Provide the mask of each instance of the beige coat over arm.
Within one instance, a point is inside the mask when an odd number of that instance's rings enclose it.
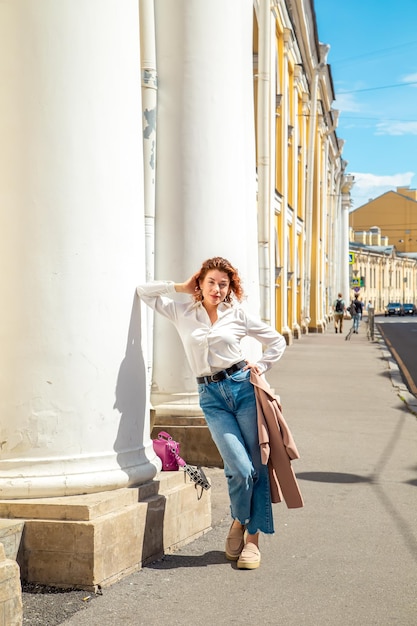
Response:
[[[290,460],[299,459],[299,454],[291,433],[282,413],[279,396],[275,396],[270,386],[264,378],[256,374],[251,370],[250,380],[254,387],[256,397],[259,441],[262,464],[268,465],[270,481],[271,499],[274,504],[284,500],[288,508],[298,508],[304,505],[302,496]]]

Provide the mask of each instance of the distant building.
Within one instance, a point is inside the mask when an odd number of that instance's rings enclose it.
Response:
[[[395,245],[390,244],[387,236],[382,236],[380,227],[374,227],[368,231],[362,231],[354,232],[351,227],[349,244],[350,258],[350,297],[355,293],[359,294],[361,300],[366,303],[370,302],[374,308],[376,313],[382,313],[389,301],[417,303],[417,252],[400,252]]]
[[[355,241],[358,241],[359,232],[375,232],[377,238],[379,233],[380,237],[389,239],[391,245],[394,245],[398,252],[417,252],[417,190],[406,187],[397,187],[396,191],[387,192],[352,211],[349,216],[349,225],[355,232]]]

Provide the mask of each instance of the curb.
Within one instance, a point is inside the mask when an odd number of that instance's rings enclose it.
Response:
[[[374,341],[380,345],[383,357],[387,361],[392,385],[396,389],[398,397],[404,402],[408,409],[413,415],[417,416],[417,399],[408,389],[403,380],[400,368],[388,348],[384,340],[376,328],[375,327],[374,337]]]

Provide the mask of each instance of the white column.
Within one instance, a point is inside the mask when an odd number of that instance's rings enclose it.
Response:
[[[351,204],[351,198],[350,194],[354,181],[353,175],[348,174],[344,174],[342,178],[341,189],[342,198],[341,201],[341,214],[342,212],[341,227],[340,266],[341,270],[340,275],[343,296],[345,300],[349,300],[350,296],[349,271],[349,262],[348,258],[349,252],[349,211]]]
[[[139,305],[134,296],[136,283],[144,278],[143,187],[138,9],[136,0],[90,0],[86,2],[38,0],[16,0],[0,4],[0,239],[2,306],[0,310],[0,425],[1,429],[0,498],[38,497],[88,493],[121,487],[150,479],[157,471],[147,458],[152,458],[143,356],[141,349],[141,322]]]
[[[304,217],[302,229],[302,233],[299,239],[300,253],[300,275],[301,279],[300,288],[300,320],[301,332],[306,333],[308,326],[309,316],[307,320],[307,299],[307,289],[305,285],[309,277],[306,268],[306,256],[309,249],[307,243],[306,216],[308,212],[307,202],[306,198],[308,197],[306,181],[300,187],[301,192],[300,197],[301,213]],[[302,108],[301,131],[302,144],[301,163],[301,172],[305,172],[309,157],[308,134],[307,130],[308,126],[307,122],[310,112],[309,96],[306,92],[302,92]]]
[[[146,273],[146,282],[154,280],[155,250],[155,200],[156,178],[156,126],[157,104],[157,89],[158,85],[156,63],[155,21],[154,12],[154,0],[139,0],[140,30],[141,73],[142,85],[142,112],[143,136],[144,186],[145,243]],[[147,377],[150,385],[152,375],[154,312],[147,306],[145,315],[147,320],[146,344],[147,364]]]
[[[284,31],[284,56],[282,84],[283,98],[283,104],[282,108],[283,122],[282,137],[283,149],[282,151],[283,161],[281,165],[282,173],[282,213],[280,222],[281,228],[278,234],[282,258],[281,287],[282,326],[279,330],[291,341],[292,335],[291,322],[288,318],[288,284],[289,258],[289,237],[288,218],[289,210],[288,203],[289,173],[288,128],[290,120],[290,95],[289,66],[289,52],[291,44],[291,31],[287,27]]]
[[[276,36],[276,21],[272,16],[270,3],[261,1],[258,5],[258,64],[255,70],[257,74],[257,93],[256,128],[257,148],[256,152],[258,185],[257,189],[258,227],[258,249],[260,285],[260,305],[261,317],[267,323],[275,327],[276,321],[275,245],[276,233],[275,223],[276,159],[276,120],[277,66],[275,40]]]
[[[342,159],[337,157],[334,163],[334,168],[332,180],[333,207],[332,228],[332,244],[333,248],[332,257],[332,262],[333,266],[332,273],[332,291],[330,305],[331,307],[342,287],[340,280],[340,261],[339,254],[341,238],[341,222],[342,218],[341,197],[341,180],[343,175],[341,167],[342,167]]]
[[[330,47],[326,44],[319,43],[319,58],[313,69],[312,84],[310,95],[311,102],[310,113],[310,121],[308,147],[308,155],[306,189],[306,254],[305,273],[306,277],[305,284],[305,318],[309,321],[317,316],[317,310],[315,313],[311,311],[311,293],[312,271],[313,233],[313,214],[314,186],[317,182],[317,172],[315,172],[315,163],[319,126],[319,120],[317,119],[318,105],[318,100],[320,96],[319,81],[320,75],[326,70],[327,57]]]
[[[214,0],[205,3],[200,0],[156,0],[157,54],[159,84],[158,115],[158,154],[156,224],[156,277],[182,281],[200,268],[202,261],[213,256],[224,256],[238,268],[243,278],[248,308],[259,314],[254,123],[252,60],[252,0]],[[191,413],[198,411],[195,379],[186,362],[183,349],[173,327],[158,315],[155,320],[155,355],[153,385],[153,401],[156,408],[163,402],[169,402],[184,415],[189,404]]]
[[[327,272],[328,266],[329,250],[328,227],[328,211],[329,213],[327,186],[328,182],[329,144],[329,140],[324,130],[323,136],[322,155],[321,198],[321,237],[320,284],[320,318],[325,328],[327,320],[327,302],[328,276]]]
[[[296,65],[294,69],[293,100],[293,117],[294,121],[292,163],[292,170],[293,174],[292,181],[293,213],[292,236],[292,269],[294,273],[292,281],[292,289],[291,293],[292,303],[292,318],[290,321],[292,333],[295,337],[299,337],[300,333],[300,328],[297,318],[297,277],[301,276],[298,261],[298,235],[297,231],[298,227],[298,216],[299,198],[298,191],[299,187],[298,148],[300,140],[300,126],[301,124],[298,113],[299,109],[299,84],[302,74],[300,66]]]
[[[330,272],[329,274],[330,284],[329,298],[327,303],[328,307],[327,311],[329,315],[332,310],[332,304],[337,295],[338,286],[336,280],[336,268],[338,264],[338,259],[335,255],[337,254],[337,240],[336,235],[338,227],[339,221],[338,200],[336,195],[338,174],[337,162],[341,162],[333,158],[330,165],[331,170],[329,179],[330,181],[328,189],[329,223],[329,244],[330,248],[329,252]]]

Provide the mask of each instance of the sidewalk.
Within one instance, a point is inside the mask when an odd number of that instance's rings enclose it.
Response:
[[[293,434],[302,458],[293,463],[305,501],[304,509],[288,510],[284,503],[274,505],[276,535],[261,538],[262,564],[257,571],[241,571],[223,557],[224,540],[230,524],[224,478],[221,470],[207,470],[212,479],[213,530],[181,550],[104,590],[103,594],[85,602],[77,613],[62,623],[66,626],[193,626],[219,626],[252,624],[298,626],[412,626],[417,620],[417,419],[399,395],[400,376],[382,343],[367,341],[364,322],[358,334],[345,341],[345,335],[335,334],[331,324],[324,335],[307,335],[294,342],[267,378],[281,398],[284,414]],[[414,411],[413,398],[403,388],[400,394]]]

